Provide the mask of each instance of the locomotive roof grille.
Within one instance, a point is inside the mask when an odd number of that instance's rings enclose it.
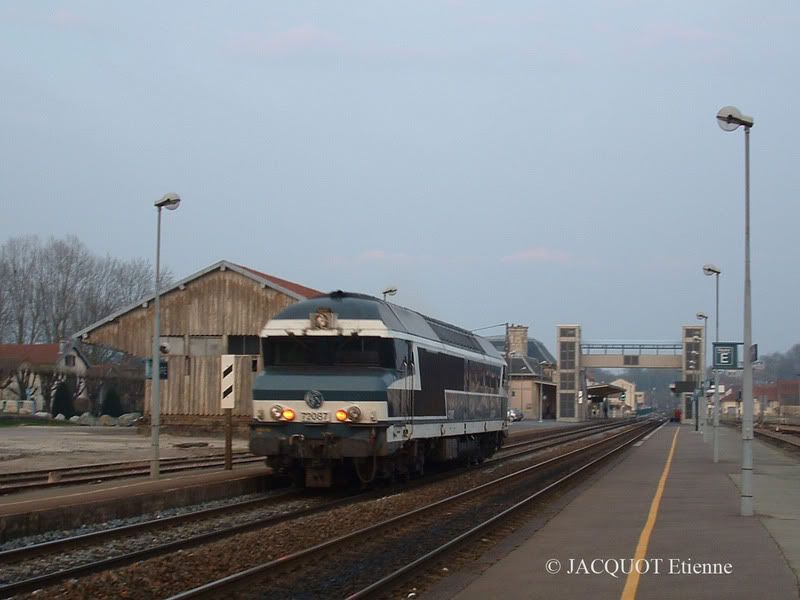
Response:
[[[296,303],[288,307],[275,316],[274,319],[307,319],[310,314],[322,309],[327,309],[337,314],[338,319],[381,320],[389,330],[407,333],[459,347],[482,354],[493,356],[501,356],[497,350],[486,340],[460,327],[426,316],[407,308],[386,302],[378,298],[368,295],[336,291],[329,294]]]
[[[472,334],[464,330],[458,330],[441,322],[425,317],[427,322],[442,341],[448,343],[469,349],[478,352],[484,351],[474,338]]]

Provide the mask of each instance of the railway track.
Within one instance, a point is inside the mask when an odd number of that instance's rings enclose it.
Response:
[[[351,495],[327,501],[308,498],[297,492],[290,492],[237,504],[95,532],[0,553],[0,598],[31,591],[105,570],[116,569],[135,562],[200,546],[244,532],[254,531],[327,511],[368,498],[375,498],[385,494],[387,490],[380,490],[376,493]],[[513,444],[514,451],[470,469],[461,469],[416,481],[402,490],[409,491],[462,475],[466,472],[477,472],[484,468],[497,468],[497,463],[574,442],[578,439],[605,433],[615,427],[631,427],[620,423],[582,428]],[[32,577],[18,575],[35,569],[30,563],[42,556],[41,574]],[[193,522],[207,522],[191,533],[169,534]],[[240,515],[234,524],[215,524],[214,519],[231,516],[234,512]],[[55,561],[61,568],[56,571],[49,570]],[[277,509],[282,503],[284,510]]]
[[[557,445],[569,439],[579,439],[588,435],[605,432],[632,424],[636,420],[620,420],[569,429],[550,434],[533,436],[522,440],[504,444],[502,448],[496,453],[497,459],[506,459],[517,454],[518,449],[531,448],[536,445],[535,450],[543,449]],[[528,453],[522,452],[519,455]]]
[[[551,490],[574,478],[592,466],[625,448],[655,428],[654,422],[629,425],[625,430],[557,456],[520,469],[458,493],[349,533],[316,544],[172,596],[170,600],[229,597],[262,597],[266,593],[270,598],[317,597],[333,598],[337,597],[358,598],[371,597],[401,577],[501,520]]]
[[[754,428],[754,434],[757,436],[767,440],[774,445],[782,446],[783,445],[788,446],[794,450],[800,450],[800,432],[778,432],[771,430]]]
[[[309,497],[301,492],[292,491],[271,496],[170,517],[151,520],[0,552],[0,599],[31,591],[103,570],[120,567],[153,557],[178,551],[217,540],[259,527],[265,527],[277,522],[285,522],[334,508],[353,501],[353,495],[327,500]],[[41,557],[46,557],[42,565],[52,565],[54,556],[62,564],[75,563],[59,570],[30,577],[22,577],[4,584],[17,573],[31,570],[31,564],[24,564],[15,570],[11,567]],[[175,535],[169,535],[169,531],[197,521],[207,521],[203,527],[204,531],[190,535],[179,532]],[[215,519],[228,520],[238,512],[237,524],[215,526]],[[84,555],[101,556],[90,561],[79,556],[72,560],[67,553],[77,550]],[[127,551],[118,549],[138,546],[142,547]],[[124,540],[108,548],[109,542]],[[136,537],[148,536],[138,544]],[[158,542],[166,537],[168,541]]]
[[[60,468],[25,471],[0,474],[0,496],[29,490],[96,482],[128,477],[148,476],[150,467],[147,459],[137,461],[91,464]],[[214,453],[202,455],[185,457],[161,458],[161,473],[171,473],[189,470],[224,466],[224,454]],[[233,456],[233,464],[250,464],[263,462],[263,459],[246,452],[235,452]]]

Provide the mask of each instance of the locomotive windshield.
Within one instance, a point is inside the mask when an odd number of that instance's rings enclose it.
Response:
[[[263,339],[264,366],[321,367],[341,367],[346,366],[373,367],[393,369],[397,368],[395,345],[396,340],[387,338],[352,336],[290,336],[286,337],[271,337]]]

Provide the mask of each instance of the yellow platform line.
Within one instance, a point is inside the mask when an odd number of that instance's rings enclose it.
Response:
[[[677,442],[678,435],[681,427],[677,427],[672,442],[671,448],[664,467],[654,496],[652,501],[647,519],[639,538],[632,564],[635,565],[637,561],[645,558],[651,535],[653,530],[673,458]],[[640,576],[635,568],[631,568],[630,572],[627,577],[624,589],[621,596],[621,600],[634,600],[636,596]]]

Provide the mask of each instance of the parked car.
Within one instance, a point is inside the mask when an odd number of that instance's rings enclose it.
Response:
[[[525,417],[521,410],[516,409],[512,408],[508,410],[507,419],[508,421],[513,422],[521,421]]]

